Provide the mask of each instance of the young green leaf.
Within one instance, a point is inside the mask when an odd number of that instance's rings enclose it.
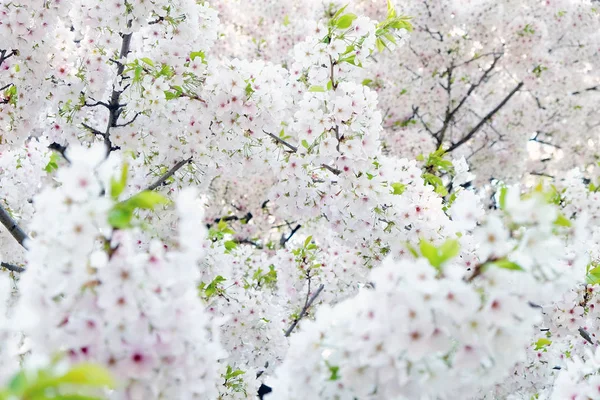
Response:
[[[342,16],[338,19],[336,23],[336,27],[340,29],[345,29],[349,28],[352,24],[352,23],[357,17],[355,14],[349,13]]]
[[[403,194],[407,186],[399,182],[395,182],[390,185],[392,188],[392,194],[396,195],[400,195]]]

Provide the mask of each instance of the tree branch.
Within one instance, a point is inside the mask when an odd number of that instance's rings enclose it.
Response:
[[[299,315],[293,322],[290,326],[285,333],[285,336],[288,337],[298,324],[301,319],[305,316],[308,310],[324,288],[324,284],[321,284],[318,288],[313,294],[306,302]],[[310,288],[307,294],[307,296],[310,292]],[[310,285],[310,279],[309,281],[309,287]]]
[[[580,327],[579,326],[578,331],[582,338],[583,338],[591,344],[593,345],[595,344],[590,335],[584,328]]]
[[[589,91],[600,91],[600,85],[598,85],[591,87],[587,88],[577,91],[570,93],[573,95],[578,95],[584,92]]]
[[[502,57],[503,53],[494,55],[494,60],[488,69],[486,69],[477,82],[471,85],[464,97],[459,102],[457,106],[451,111],[449,110],[451,99],[450,97],[448,107],[442,128],[435,134],[439,147],[442,143],[446,132],[451,122],[456,114],[462,107],[470,96],[484,81],[494,69],[499,59]],[[447,89],[449,97],[451,92],[450,86],[453,67],[450,67],[448,74],[448,87]]]
[[[451,145],[451,147],[445,151],[448,153],[456,149],[469,140],[478,132],[480,128],[496,114],[521,88],[525,84],[521,81],[505,98],[476,125],[470,132],[457,142]]]
[[[301,225],[299,224],[294,228],[293,228],[290,234],[286,238],[284,234],[281,237],[280,241],[280,245],[283,247],[285,247],[285,245],[293,236],[301,227]]]
[[[105,133],[98,130],[90,126],[85,123],[82,123],[82,126],[88,130],[95,135],[98,135],[104,137],[107,135]]]
[[[118,90],[113,86],[113,90],[108,104],[109,112],[109,116],[108,121],[104,135],[104,140],[107,150],[107,155],[112,151],[116,149],[112,144],[110,137],[110,129],[117,126],[117,122],[121,113],[122,109],[121,105],[119,104],[120,96],[123,90]],[[119,61],[126,57],[130,50],[130,48],[132,33],[122,34],[122,41],[119,56]],[[117,65],[117,79],[122,78],[124,72],[125,66],[121,61]],[[131,21],[129,21],[128,26],[131,27]]]
[[[333,167],[330,166],[326,164],[321,164],[321,168],[322,167],[328,170],[334,174],[336,175],[340,175],[342,171]]]
[[[4,208],[0,204],[0,223],[6,227],[8,231],[17,241],[20,245],[25,248],[27,247],[23,244],[30,239],[27,235],[20,227],[17,223]]]
[[[263,132],[272,138],[279,143],[287,147],[293,152],[297,152],[297,147],[290,144],[286,141],[271,133],[267,132],[263,130]]]
[[[180,169],[185,165],[192,161],[192,157],[180,161],[168,171],[164,174],[159,177],[155,182],[148,186],[145,190],[150,191],[155,189],[163,185],[165,181],[176,173]]]
[[[124,127],[133,123],[141,113],[137,112],[136,112],[135,116],[129,121],[121,124],[115,124],[115,127]]]
[[[3,262],[0,262],[0,265],[1,267],[13,272],[24,272],[25,270],[25,268],[21,267],[11,264]]]
[[[66,157],[66,153],[65,155],[68,146],[64,146],[56,142],[52,142],[48,147],[48,149],[53,150],[57,152],[70,164],[70,160]]]

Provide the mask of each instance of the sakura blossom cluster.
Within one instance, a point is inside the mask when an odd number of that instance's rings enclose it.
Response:
[[[392,3],[249,0],[46,1],[39,4],[24,0],[0,3],[0,119],[0,260],[7,275],[2,305],[0,377],[7,378],[18,369],[62,355],[67,365],[87,361],[103,365],[119,379],[119,386],[104,396],[117,399],[254,399],[262,384],[272,386],[271,399],[552,398],[592,396],[597,379],[598,295],[600,280],[600,204],[596,146],[598,138],[597,104],[598,12],[590,1],[405,1],[401,10]]]
[[[103,164],[104,150],[101,144],[88,150],[71,147],[67,154],[71,164],[60,169],[56,177],[60,187],[47,187],[35,197],[36,213],[29,226],[35,235],[27,244],[27,272],[19,282],[19,289],[28,295],[20,297],[15,312],[20,317],[17,327],[26,336],[31,354],[51,354],[57,351],[64,351],[72,362],[92,360],[107,366],[121,380],[122,386],[110,398],[214,398],[218,395],[217,382],[220,376],[218,360],[226,355],[219,344],[217,329],[197,297],[196,282],[199,272],[195,265],[204,253],[197,245],[205,233],[200,227],[203,216],[194,189],[183,190],[176,199],[179,218],[177,248],[167,248],[158,241],[152,241],[147,249],[139,249],[135,231],[116,231],[109,225],[107,216],[114,204],[110,197],[100,195],[110,173],[110,164]],[[53,329],[38,329],[42,325]]]

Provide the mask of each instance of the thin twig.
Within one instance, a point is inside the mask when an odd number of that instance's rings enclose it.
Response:
[[[518,92],[525,83],[521,82],[502,100],[503,101],[499,104],[491,111],[468,133],[456,143],[452,144],[450,148],[445,151],[448,153],[456,149],[469,140],[478,132],[480,128],[484,125],[514,96],[514,94]]]
[[[290,144],[286,141],[278,137],[271,133],[267,132],[263,130],[263,132],[281,144],[287,147],[294,152],[297,152],[297,147]]]
[[[583,338],[591,344],[593,345],[595,344],[590,335],[583,327],[579,327],[578,330],[578,331]]]
[[[340,170],[330,166],[326,164],[321,164],[321,168],[322,167],[328,170],[336,175],[340,175],[342,171]]]
[[[70,160],[68,159],[66,155],[66,151],[68,146],[64,146],[56,142],[52,142],[48,147],[48,149],[53,150],[57,152],[70,164]]]
[[[572,92],[572,95],[578,95],[582,93],[582,92],[591,91],[600,91],[600,85],[597,85],[595,86],[583,89],[578,91]]]
[[[0,204],[0,223],[6,227],[9,232],[17,241],[20,245],[25,248],[27,247],[23,244],[30,239],[29,238],[26,233],[22,230],[15,220],[11,217],[7,210],[5,210]]]
[[[281,237],[280,241],[280,245],[283,247],[285,247],[285,245],[293,236],[301,227],[301,225],[299,224],[294,228],[293,228],[290,234],[286,238],[284,234]]]
[[[115,124],[115,127],[124,127],[133,123],[141,113],[140,112],[136,112],[135,116],[129,121],[121,124]]]
[[[181,168],[192,161],[192,157],[180,161],[168,171],[164,174],[159,177],[155,182],[148,186],[145,190],[150,191],[155,189],[163,185],[166,180],[172,176]]]
[[[92,133],[96,135],[102,136],[103,138],[106,134],[105,133],[98,130],[90,126],[85,123],[82,123],[82,126],[88,130]]]
[[[299,315],[293,322],[290,327],[289,327],[285,333],[285,337],[289,337],[291,333],[297,325],[301,319],[305,316],[308,310],[324,288],[324,284],[321,284],[305,304]]]
[[[13,272],[24,272],[25,270],[25,268],[21,267],[11,264],[3,262],[0,262],[0,265],[1,267]]]

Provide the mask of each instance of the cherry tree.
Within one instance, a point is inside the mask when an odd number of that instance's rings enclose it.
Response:
[[[57,398],[81,384],[90,398],[133,399],[252,399],[267,391],[270,399],[596,398],[599,378],[597,339],[600,329],[595,311],[600,273],[600,183],[596,164],[598,71],[600,13],[592,1],[481,1],[331,2],[153,0],[45,2],[21,0],[0,3],[0,257],[3,273],[0,376],[7,385],[0,398]]]

